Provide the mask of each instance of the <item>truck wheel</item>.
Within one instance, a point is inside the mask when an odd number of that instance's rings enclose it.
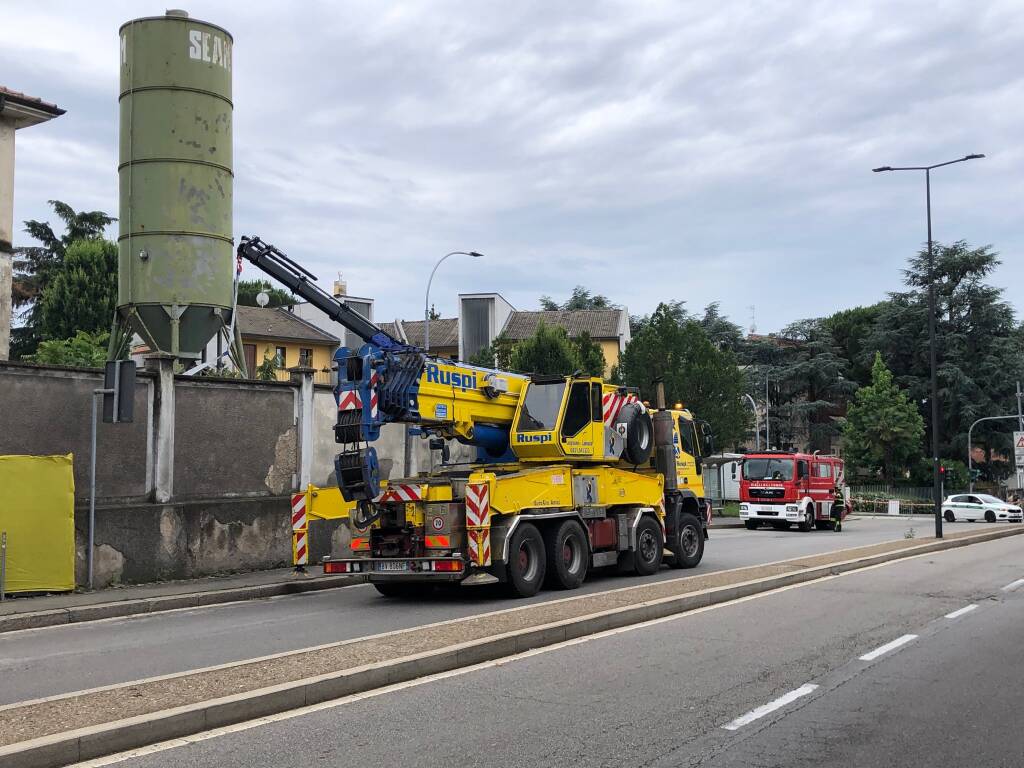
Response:
[[[515,597],[529,597],[535,595],[540,589],[545,577],[546,563],[544,541],[535,525],[527,523],[519,526],[514,532],[509,549],[509,561],[507,565],[508,580],[506,586],[509,593]]]
[[[814,517],[813,506],[809,506],[805,511],[803,519],[798,524],[798,529],[802,532],[808,532],[814,530]]]
[[[745,526],[747,530],[756,530],[759,526],[759,522],[756,520],[745,520]]]
[[[390,598],[413,598],[422,596],[431,590],[432,585],[412,582],[374,582],[373,586],[382,596]]]
[[[698,565],[702,559],[705,541],[703,527],[699,519],[691,513],[683,513],[678,517],[677,531],[669,547],[673,555],[673,563],[676,568],[692,568]]]
[[[564,520],[560,525],[549,527],[544,534],[546,558],[546,585],[550,587],[569,590],[578,588],[586,578],[590,556],[587,538],[582,526],[575,520]]]
[[[619,559],[619,571],[624,572],[630,571],[641,576],[647,576],[656,573],[660,568],[664,550],[664,541],[660,525],[652,518],[645,515],[638,522],[636,532],[636,550],[622,553]]]

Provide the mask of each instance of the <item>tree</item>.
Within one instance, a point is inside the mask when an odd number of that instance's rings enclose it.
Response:
[[[968,427],[979,417],[1016,411],[1015,382],[1024,376],[1024,338],[1011,307],[1003,298],[1003,290],[985,283],[1000,262],[991,246],[972,247],[962,240],[947,246],[935,242],[936,328],[939,365],[940,458],[961,459],[966,455]],[[877,317],[862,346],[880,351],[898,383],[907,389],[912,401],[919,405],[930,426],[930,376],[927,287],[929,283],[927,250],[922,250],[909,259],[905,275],[909,291],[893,293],[880,307]],[[986,451],[986,471],[994,470],[993,452],[1007,454],[1011,447],[1007,430],[997,422],[982,423],[973,433],[974,443]]]
[[[848,411],[843,431],[846,457],[852,467],[880,473],[884,480],[891,482],[913,466],[921,457],[922,439],[924,435],[924,422],[916,407],[909,400],[906,393],[895,384],[892,374],[883,361],[880,353],[876,353],[872,371],[871,385],[860,389]]]
[[[49,203],[57,216],[64,223],[64,232],[58,237],[49,223],[32,220],[25,221],[25,231],[42,245],[18,247],[14,249],[13,307],[22,309],[21,317],[26,321],[23,326],[12,329],[12,356],[17,358],[34,351],[40,340],[38,329],[41,311],[37,299],[61,267],[67,247],[74,241],[102,237],[106,226],[117,220],[101,211],[77,212],[66,203],[50,199]]]
[[[588,332],[584,331],[576,338],[571,340],[574,347],[580,370],[591,376],[603,377],[605,373],[606,361],[600,345],[592,340]]]
[[[72,338],[55,340],[41,341],[35,354],[25,357],[29,362],[48,365],[88,367],[96,368],[103,367],[106,361],[109,332],[94,332],[78,331]]]
[[[118,248],[114,243],[103,239],[95,238],[76,241],[67,246],[61,266],[45,287],[37,302],[39,306],[39,336],[44,339],[64,339],[72,337],[78,332],[97,333],[110,328],[117,301]]]
[[[600,294],[593,294],[588,288],[578,285],[573,290],[571,296],[561,305],[549,296],[545,295],[540,298],[540,303],[542,311],[598,309],[618,309],[618,305],[613,304],[607,297]]]
[[[292,306],[296,303],[293,295],[282,289],[273,286],[266,280],[258,279],[256,280],[240,280],[238,284],[238,294],[237,301],[238,305],[255,307],[259,306],[256,298],[260,292],[267,292],[269,299],[267,307]]]
[[[655,382],[659,377],[664,380],[666,396],[669,404],[680,402],[694,411],[696,416],[709,422],[718,444],[723,447],[737,445],[748,431],[751,420],[750,410],[741,399],[744,392],[744,380],[731,350],[715,348],[698,320],[680,318],[680,304],[663,304],[643,323],[622,354],[617,371],[625,384],[639,388],[642,398],[654,402],[655,398]]]
[[[539,322],[533,336],[518,343],[512,348],[510,356],[510,367],[514,370],[529,373],[545,375],[571,375],[581,368],[576,349],[563,328],[552,326]]]
[[[442,319],[440,314],[432,303],[429,310],[429,319],[432,321]]]
[[[727,348],[736,351],[742,344],[742,329],[720,313],[720,302],[712,302],[705,307],[704,316],[698,321],[711,342],[719,349]]]
[[[489,345],[470,357],[468,362],[474,365],[490,368],[501,369],[508,369],[511,364],[511,353],[515,343],[503,334],[498,334]]]

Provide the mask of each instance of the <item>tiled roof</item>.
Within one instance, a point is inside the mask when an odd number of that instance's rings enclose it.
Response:
[[[533,336],[539,322],[543,321],[546,325],[564,328],[570,337],[575,338],[585,331],[594,339],[613,339],[618,337],[621,317],[624,310],[616,309],[592,309],[588,310],[520,311],[511,314],[502,332],[507,337],[513,340],[521,340]]]
[[[237,309],[237,323],[243,337],[287,340],[336,345],[340,344],[340,340],[285,309],[280,307],[264,308],[239,305]]]
[[[29,106],[51,114],[57,116],[64,114],[66,110],[60,108],[56,105],[45,101],[39,98],[30,96],[21,92],[10,89],[4,86],[0,85],[0,97],[4,97],[8,99],[13,103]]]
[[[430,335],[431,349],[458,348],[458,318],[438,318],[430,321]],[[405,333],[407,343],[422,348],[424,340],[424,320],[410,321],[406,320],[401,323]],[[396,323],[381,323],[380,325],[383,330],[396,338],[401,339]]]

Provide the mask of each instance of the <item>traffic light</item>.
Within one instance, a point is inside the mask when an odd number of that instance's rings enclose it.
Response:
[[[973,467],[970,471],[970,481],[976,481],[980,478],[981,474],[981,470]]]

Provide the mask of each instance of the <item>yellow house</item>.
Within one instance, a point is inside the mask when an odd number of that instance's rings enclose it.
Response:
[[[257,369],[267,361],[276,361],[275,375],[278,380],[287,381],[289,377],[288,368],[301,365],[315,368],[314,379],[315,383],[332,384],[331,365],[334,353],[340,344],[339,339],[297,316],[286,308],[280,307],[266,308],[238,306],[236,320],[241,334],[246,364],[250,377],[255,377]]]
[[[605,377],[609,376],[613,367],[618,363],[620,354],[630,339],[629,317],[626,309],[586,309],[580,310],[526,311],[513,311],[500,333],[515,342],[532,337],[541,320],[548,326],[563,327],[570,338],[578,338],[584,331],[600,347],[605,359]]]

